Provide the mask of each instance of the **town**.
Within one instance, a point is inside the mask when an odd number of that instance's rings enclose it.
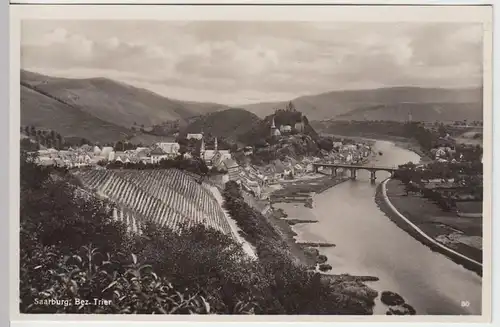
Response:
[[[242,160],[236,161],[230,150],[219,149],[216,136],[213,142],[213,147],[208,150],[203,133],[188,133],[183,141],[189,141],[196,146],[181,152],[181,146],[179,142],[158,142],[146,147],[142,146],[122,151],[118,150],[116,146],[103,146],[84,144],[80,146],[70,146],[65,149],[59,149],[43,147],[37,151],[37,162],[42,165],[49,166],[65,167],[69,169],[88,168],[102,169],[109,165],[114,167],[118,165],[124,168],[139,164],[152,166],[160,164],[164,160],[173,160],[180,157],[187,160],[198,158],[202,160],[209,170],[219,172],[219,178],[215,179],[222,186],[228,181],[234,181],[242,185],[243,189],[262,200],[269,198],[269,191],[284,181],[290,181],[314,174],[313,163],[318,162],[341,164],[360,164],[367,163],[370,156],[374,155],[368,142],[358,142],[348,139],[338,140],[332,143],[332,151],[321,151],[322,159],[318,156],[305,156],[301,158],[286,156],[283,160],[277,159],[263,166],[252,164],[250,160]],[[287,139],[295,137],[290,133],[292,129],[289,125],[276,126],[273,120],[270,130],[271,135],[279,141],[287,143]],[[253,156],[253,146],[245,146],[236,151],[244,157]],[[22,132],[28,129],[21,128]]]

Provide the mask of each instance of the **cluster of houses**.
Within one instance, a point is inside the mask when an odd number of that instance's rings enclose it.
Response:
[[[361,164],[372,154],[372,150],[370,146],[366,144],[361,143],[355,144],[344,144],[341,142],[333,142],[333,150],[329,153],[325,153],[325,160],[332,163],[339,164],[339,163],[346,164]]]
[[[49,165],[62,166],[70,168],[78,168],[88,166],[93,166],[103,161],[108,162],[137,163],[141,162],[146,163],[157,163],[163,159],[171,159],[178,156],[180,147],[178,143],[158,143],[153,147],[139,147],[133,150],[117,151],[112,147],[104,147],[84,145],[80,147],[70,148],[66,150],[46,149],[38,150],[38,160],[41,165]]]
[[[117,151],[112,147],[104,147],[85,145],[78,147],[65,150],[57,150],[52,148],[38,150],[38,160],[41,165],[49,165],[62,166],[70,168],[77,168],[96,165],[100,162],[144,163],[156,164],[165,159],[173,159],[180,155],[180,145],[176,142],[159,142],[150,147],[139,147],[133,150]],[[214,149],[205,149],[204,139],[201,137],[202,142],[200,156],[206,163],[209,168],[215,167],[221,169],[228,169],[228,166],[235,166],[229,150],[219,150],[217,147],[217,141],[216,139]],[[188,158],[192,157],[192,153],[184,153],[184,157]],[[193,138],[198,139],[200,134],[193,134]]]
[[[368,158],[372,154],[370,146],[365,144],[343,144],[341,141],[334,145],[334,151],[328,154],[322,159],[318,157],[305,157],[300,160],[288,156],[281,160],[277,159],[264,166],[260,166],[248,165],[244,167],[239,167],[235,162],[228,177],[228,180],[234,180],[241,184],[246,191],[251,192],[256,196],[261,199],[266,197],[266,189],[270,186],[277,184],[283,180],[296,178],[314,172],[313,163],[320,161],[325,161],[333,163],[352,164],[360,163]]]
[[[456,141],[447,134],[447,135],[438,139],[436,147],[430,150],[432,159],[441,162],[450,162],[455,163],[455,162],[464,160],[463,152],[457,154],[456,145],[457,147]],[[462,144],[461,147],[466,147],[475,148],[475,145],[468,145]],[[481,156],[481,163],[482,161],[482,154]]]

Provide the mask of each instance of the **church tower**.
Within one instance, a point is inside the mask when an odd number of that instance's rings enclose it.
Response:
[[[411,110],[409,110],[408,113],[408,122],[411,123],[412,121],[412,117]]]
[[[205,144],[204,139],[203,137],[201,141],[200,152],[200,157],[204,157],[203,156],[205,152]]]
[[[215,137],[214,144],[214,149],[216,153],[218,150],[218,144],[217,137]]]
[[[273,116],[272,120],[271,131],[271,136],[275,136],[275,132],[276,128],[274,116]]]

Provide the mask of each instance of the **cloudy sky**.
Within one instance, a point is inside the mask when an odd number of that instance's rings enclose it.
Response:
[[[98,21],[30,21],[23,21],[21,33],[21,68],[50,75],[81,78],[92,77],[106,77],[148,89],[168,97],[194,101],[206,101],[230,104],[239,104],[292,99],[299,96],[343,89],[362,89],[389,86],[465,87],[482,85],[482,25],[449,23],[364,23],[232,22]]]

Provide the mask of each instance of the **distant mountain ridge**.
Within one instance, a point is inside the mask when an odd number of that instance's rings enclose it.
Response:
[[[439,121],[455,121],[470,120],[468,121],[483,120],[483,115],[482,104],[478,103],[400,103],[392,105],[379,105],[363,108],[359,108],[344,114],[338,115],[332,118],[332,120],[354,120],[359,121],[366,120],[370,121],[385,120],[398,121],[402,122],[407,120],[430,122]]]
[[[184,102],[179,100],[171,99],[161,96],[149,90],[143,89],[102,77],[82,79],[74,79],[44,76],[40,74],[21,70],[21,83],[58,99],[63,102],[74,106],[104,121],[128,128],[135,124],[149,126],[170,120],[182,119],[201,114],[227,108],[223,105],[210,103]]]
[[[378,107],[377,119],[384,120],[391,120],[395,119],[390,109],[385,114],[383,108],[393,108],[402,105],[409,109],[407,104],[414,104],[412,114],[416,118],[420,116],[430,120],[439,119],[439,115],[434,115],[431,109],[420,114],[416,111],[429,106],[439,104],[446,113],[446,116],[455,116],[457,120],[464,120],[463,116],[482,116],[482,88],[447,89],[412,87],[393,87],[368,90],[357,90],[335,91],[309,96],[302,96],[290,101],[311,120],[325,120],[337,118],[344,119],[349,119],[349,114],[359,110],[370,110],[374,107]],[[245,105],[241,107],[254,113],[260,117],[264,117],[272,113],[277,108],[284,108],[288,101],[281,102],[270,102]],[[463,104],[469,104],[469,109],[476,113],[466,114],[462,111],[454,112],[456,107],[463,108]],[[358,114],[353,116],[359,118]]]
[[[111,142],[128,138],[136,133],[130,129],[134,125],[139,126],[143,125],[149,126],[171,120],[186,120],[191,117],[227,108],[226,106],[212,103],[202,103],[176,100],[163,97],[148,90],[138,88],[119,82],[104,78],[74,79],[48,76],[23,70],[20,71],[21,82],[21,125],[33,125],[40,128],[46,128],[54,130],[67,137],[83,137],[92,141]]]
[[[132,126],[161,126],[169,122],[177,121],[181,129],[199,133],[202,126],[204,131],[217,133],[239,139],[244,135],[250,136],[263,134],[261,119],[267,120],[278,109],[284,109],[290,101],[251,104],[234,108],[222,104],[185,101],[167,98],[150,91],[105,78],[73,79],[47,76],[21,69],[21,125],[33,125],[54,130],[65,136],[85,137],[90,140],[109,142],[131,137],[137,133],[132,130]],[[338,91],[299,97],[291,101],[295,108],[310,120],[407,120],[410,112],[414,120],[432,121],[453,120],[482,120],[482,88],[458,89],[447,89],[404,87],[396,87],[372,90]]]

